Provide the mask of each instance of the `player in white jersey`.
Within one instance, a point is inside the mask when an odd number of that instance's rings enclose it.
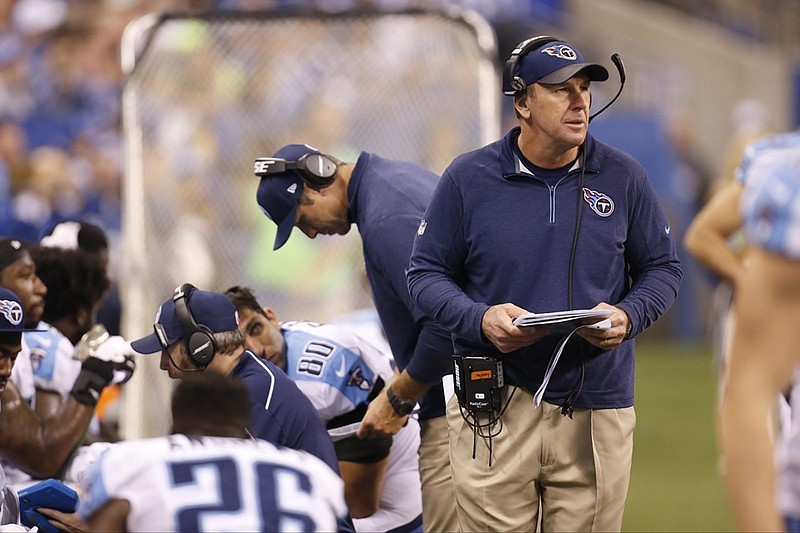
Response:
[[[29,353],[22,356],[19,388],[12,381],[3,393],[2,400],[5,408],[0,412],[0,456],[9,464],[13,464],[20,475],[12,479],[12,470],[5,470],[9,481],[19,488],[29,482],[31,476],[40,479],[58,476],[72,452],[83,437],[91,420],[97,400],[104,387],[113,381],[117,369],[128,375],[132,370],[131,358],[108,353],[97,353],[82,364],[65,400],[60,392],[43,391],[37,390],[31,395],[30,385],[34,380]],[[0,286],[8,288],[19,294],[26,317],[27,328],[38,324],[44,312],[44,298],[48,289],[38,276],[29,249],[16,239],[0,238]],[[52,398],[53,408],[40,412],[44,403],[37,400],[42,396]]]
[[[0,286],[9,289],[18,295],[26,315],[27,326],[32,327],[39,323],[44,311],[44,299],[48,289],[36,274],[35,266],[26,247],[18,239],[0,238]],[[15,364],[11,380],[12,388],[16,390],[18,397],[29,405],[34,405],[35,388],[28,347],[23,334],[22,351]]]
[[[772,410],[775,396],[790,386],[793,372],[800,361],[800,328],[797,321],[800,316],[800,135],[794,133],[763,141],[748,151],[749,162],[744,167],[747,174],[741,202],[745,231],[751,251],[750,260],[737,284],[735,302],[736,324],[730,363],[727,394],[722,413],[722,440],[727,462],[727,482],[740,530],[800,531],[800,448],[796,442],[783,450],[785,462],[781,467],[780,492],[776,498],[776,471],[773,454],[773,444],[764,415]],[[793,410],[794,421],[800,419],[800,411]],[[777,500],[783,520],[775,509]]]
[[[73,345],[58,330],[42,320],[37,326],[40,331],[23,334],[22,352],[18,358],[12,378],[23,399],[27,402],[40,418],[44,419],[57,412],[58,408],[66,399],[81,369],[81,363],[72,359]],[[26,471],[11,464],[6,465],[8,483],[18,490],[36,482]]]
[[[0,288],[0,394],[4,391],[8,382],[11,378],[14,366],[22,347],[21,342],[22,335],[21,330],[24,326],[22,305],[18,297],[13,292],[6,289]],[[17,523],[19,518],[19,511],[14,492],[7,487],[5,474],[0,467],[0,525]]]
[[[240,326],[249,348],[282,368],[312,402],[334,441],[342,477],[345,481],[345,492],[356,530],[373,532],[386,531],[404,532],[421,531],[422,504],[418,462],[419,426],[415,418],[409,418],[408,424],[396,435],[361,440],[355,436],[370,401],[390,382],[394,375],[391,359],[373,346],[348,330],[340,326],[310,322],[279,322],[274,310],[261,307],[250,290],[242,287],[233,287],[225,293],[236,306],[240,317]]]
[[[10,290],[0,287],[0,395],[5,391],[10,381],[15,363],[18,359],[22,348],[22,334],[26,331],[25,316],[22,301],[17,294]],[[19,519],[19,507],[15,493],[7,486],[6,477],[1,467],[0,470],[0,525],[17,523]]]
[[[81,369],[81,361],[75,360],[76,346],[88,331],[96,325],[97,311],[107,293],[110,283],[106,268],[99,255],[80,249],[67,249],[44,247],[30,247],[37,274],[48,288],[42,322],[39,327],[46,332],[26,334],[25,339],[29,347],[37,392],[35,406],[37,413],[44,418],[51,416],[67,398]],[[120,352],[121,356],[133,354],[132,350],[126,341],[118,336],[105,335],[103,342],[94,347],[93,351]]]
[[[185,377],[175,388],[172,405],[173,431],[172,436],[116,443],[91,468],[82,485],[79,513],[92,531],[238,531],[336,531],[337,522],[347,514],[341,479],[322,461],[309,453],[276,446],[266,441],[250,438],[246,428],[250,420],[250,402],[247,388],[240,380],[211,371]]]
[[[763,137],[747,146],[730,182],[716,192],[694,219],[687,231],[684,243],[686,249],[707,268],[723,280],[715,294],[712,303],[717,317],[715,327],[714,346],[718,367],[718,409],[722,405],[725,395],[727,369],[735,317],[732,307],[733,292],[748,263],[748,249],[743,227],[744,221],[739,206],[744,186],[753,176],[759,176],[759,167],[776,158],[780,160],[786,150],[791,151],[800,140],[800,131],[795,133]],[[768,418],[776,433],[789,427],[791,416],[789,401],[791,395],[788,390],[778,396],[778,418],[771,412],[767,414]]]

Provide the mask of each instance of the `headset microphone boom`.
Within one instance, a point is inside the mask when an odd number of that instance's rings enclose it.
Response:
[[[626,75],[624,65],[619,54],[615,53],[611,57],[611,59],[618,71],[620,79],[620,86],[615,96],[602,108],[594,114],[590,115],[589,122],[590,122],[597,116],[610,107],[620,96],[623,90],[626,79]]]

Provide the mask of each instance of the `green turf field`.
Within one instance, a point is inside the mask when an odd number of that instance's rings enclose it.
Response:
[[[717,465],[717,446],[714,414],[715,376],[711,350],[708,346],[679,345],[638,340],[637,347],[635,403],[637,415],[637,425],[634,438],[634,460],[630,487],[623,524],[623,531],[733,531],[733,522]]]

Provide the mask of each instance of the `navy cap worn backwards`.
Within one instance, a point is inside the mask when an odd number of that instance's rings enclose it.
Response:
[[[295,223],[298,201],[303,191],[303,179],[299,170],[287,170],[283,172],[262,177],[257,192],[257,201],[264,214],[274,222],[278,227],[273,249],[277,250],[287,242]],[[288,161],[296,161],[302,156],[312,153],[320,153],[317,149],[305,144],[292,144],[283,147],[275,153],[273,157],[284,159]]]
[[[569,79],[579,72],[585,69],[591,81],[606,81],[610,77],[607,69],[600,64],[584,62],[582,55],[571,45],[561,40],[547,43],[523,56],[515,74],[525,81],[526,86],[533,83],[554,84],[562,83]]]
[[[28,252],[24,244],[20,240],[4,237],[0,239],[0,272],[8,266],[15,262]]]
[[[44,247],[60,248],[65,249],[82,249],[94,253],[109,248],[108,238],[104,230],[100,227],[92,223],[75,220],[70,220],[58,223],[45,235],[40,240],[40,245]]]
[[[0,333],[18,333],[34,331],[44,331],[35,329],[26,329],[24,325],[24,310],[20,298],[13,291],[0,287]]]
[[[186,303],[196,323],[205,326],[213,333],[233,331],[238,330],[238,317],[236,309],[232,302],[224,294],[196,289],[188,293],[186,297]],[[156,324],[160,324],[166,336],[166,345],[171,345],[185,337],[172,296],[162,303],[157,312],[155,320]],[[162,345],[156,332],[130,343],[133,350],[141,354],[159,353],[162,349]]]

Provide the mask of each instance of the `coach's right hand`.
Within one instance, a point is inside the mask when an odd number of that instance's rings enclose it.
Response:
[[[522,327],[513,326],[512,321],[516,318],[529,312],[511,303],[506,303],[489,307],[483,316],[481,326],[483,335],[502,353],[508,353],[536,342],[548,334],[545,329],[528,326]]]

